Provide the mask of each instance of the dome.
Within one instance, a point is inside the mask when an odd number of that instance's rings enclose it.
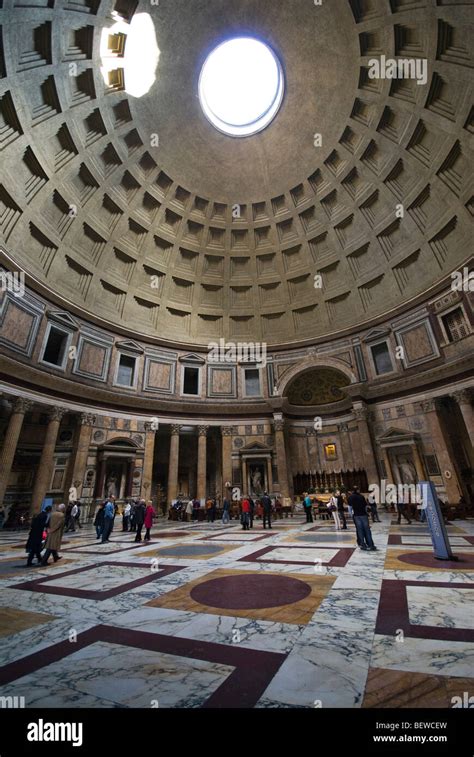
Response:
[[[31,284],[69,309],[98,322],[162,342],[205,345],[217,338],[262,340],[272,345],[291,345],[345,333],[388,315],[434,290],[467,259],[472,207],[469,170],[472,113],[469,95],[470,52],[465,30],[455,11],[399,0],[389,3],[332,0],[319,6],[300,0],[289,3],[207,1],[192,15],[187,0],[151,5],[143,0],[31,0],[26,13],[26,0],[16,0],[3,8],[0,97],[1,200],[0,233],[5,257],[27,272]],[[285,85],[273,101],[278,107],[265,129],[238,139],[213,126],[200,104],[199,85],[202,68],[223,42],[250,37],[266,46]],[[411,58],[413,78],[395,78],[388,67],[374,75],[374,66]]]

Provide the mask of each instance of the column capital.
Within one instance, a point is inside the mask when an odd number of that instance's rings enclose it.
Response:
[[[65,408],[59,406],[55,406],[50,408],[48,412],[49,421],[51,422],[54,421],[61,422],[62,419],[67,412]]]
[[[358,407],[353,407],[353,413],[357,421],[368,421],[369,419],[369,411],[367,406],[366,405],[362,405]]]
[[[473,389],[469,387],[464,389],[458,390],[451,393],[450,396],[459,404],[468,404],[472,401],[473,395]]]
[[[349,431],[349,427],[347,423],[342,423],[337,426],[339,432],[342,432],[346,433]]]
[[[157,424],[156,424],[152,421],[148,421],[144,423],[144,429],[146,433],[156,433],[158,430]]]
[[[273,422],[275,432],[281,432],[285,430],[285,420],[282,418],[275,418]]]
[[[209,426],[204,425],[200,425],[199,427],[198,425],[198,436],[202,437],[206,437],[209,429]]]
[[[84,412],[79,414],[79,424],[82,426],[93,426],[95,425],[97,420],[97,416],[91,413],[88,413]]]
[[[426,413],[432,412],[436,410],[436,403],[435,399],[429,399],[421,402],[421,407],[423,412]]]
[[[172,436],[176,436],[180,434],[181,429],[181,425],[179,424],[171,424],[171,434]]]
[[[222,436],[232,436],[232,427],[224,426],[221,427],[221,432]]]
[[[317,433],[315,429],[307,429],[309,428],[305,429],[305,433],[307,437],[317,437]]]
[[[33,402],[27,399],[19,397],[20,398],[16,398],[13,404],[13,413],[18,414],[25,414],[30,411],[33,406]]]

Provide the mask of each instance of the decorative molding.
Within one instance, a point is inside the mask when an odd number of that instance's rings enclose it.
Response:
[[[362,421],[366,421],[366,423],[369,419],[369,411],[367,407],[365,406],[361,406],[359,407],[355,407],[354,406],[353,411],[355,418],[358,422]]]
[[[115,343],[115,347],[121,352],[131,353],[135,355],[139,355],[144,354],[144,349],[140,345],[135,342],[131,340],[127,340],[125,341],[120,341]]]
[[[473,401],[474,391],[472,387],[471,387],[451,392],[450,396],[459,404],[469,404]]]
[[[27,399],[19,397],[14,400],[12,413],[17,414],[25,414],[31,410],[33,406],[33,402]]]
[[[80,425],[84,426],[95,426],[95,425],[97,421],[97,417],[95,414],[89,413],[80,413],[79,417],[79,421]]]
[[[68,330],[77,331],[79,327],[77,323],[67,312],[61,311],[47,311],[46,313],[48,320],[53,322],[58,323],[62,326],[66,327]]]
[[[65,414],[68,412],[65,408],[59,406],[55,406],[50,409],[48,413],[49,422],[58,422],[60,423]]]

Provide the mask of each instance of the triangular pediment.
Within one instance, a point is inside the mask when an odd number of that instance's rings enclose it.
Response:
[[[120,350],[130,352],[137,354],[143,354],[144,350],[139,344],[132,340],[126,340],[117,342],[115,346]]]
[[[74,319],[67,312],[63,311],[48,311],[48,318],[50,321],[54,321],[70,329],[74,330],[78,330],[78,325]]]
[[[200,356],[194,353],[190,353],[179,358],[179,361],[187,364],[196,365],[201,365],[205,364],[205,360]]]
[[[241,449],[241,452],[268,452],[269,448],[265,445],[261,443],[257,442],[254,442],[246,446]]]
[[[389,328],[374,328],[361,340],[365,343],[375,341],[379,339],[386,338],[391,333]]]
[[[412,431],[395,428],[391,427],[378,437],[378,441],[381,442],[414,440],[414,435]]]

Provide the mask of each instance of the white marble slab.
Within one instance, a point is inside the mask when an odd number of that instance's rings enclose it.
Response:
[[[231,666],[225,665],[104,642],[97,642],[12,683],[2,688],[3,696],[25,695],[28,707],[45,707],[64,706],[64,695],[56,690],[69,692],[78,707],[89,707],[91,700],[99,700],[111,707],[151,708],[154,701],[158,702],[160,708],[187,708],[200,707],[234,670]]]
[[[472,677],[474,668],[474,643],[412,638],[406,636],[403,641],[397,643],[395,636],[375,635],[374,640],[371,659],[371,667],[385,668],[405,671],[456,677]]]
[[[474,588],[446,588],[438,587],[434,588],[422,586],[406,586],[410,623],[417,625],[424,625],[445,628],[474,629]]]
[[[47,586],[52,587],[60,587],[65,589],[69,588],[102,592],[107,591],[141,578],[149,576],[151,571],[144,566],[131,567],[127,566],[121,567],[113,565],[101,565],[88,571],[81,572],[51,580],[47,582]]]
[[[326,550],[318,548],[314,549],[294,548],[278,547],[258,558],[263,561],[268,560],[294,561],[299,562],[310,562],[316,564],[320,561],[324,562],[328,562],[337,555],[338,549]]]

